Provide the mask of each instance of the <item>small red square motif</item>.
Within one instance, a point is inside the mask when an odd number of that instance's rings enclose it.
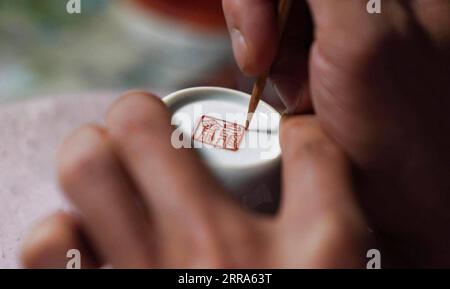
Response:
[[[194,132],[193,137],[194,140],[220,148],[235,151],[237,151],[242,140],[245,130],[245,128],[241,125],[212,117],[203,115],[200,119]]]

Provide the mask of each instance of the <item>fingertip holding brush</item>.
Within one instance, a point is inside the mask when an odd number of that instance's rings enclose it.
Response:
[[[269,71],[257,77],[253,87],[248,109],[246,122],[245,125],[245,130],[248,130],[251,121],[261,98],[263,92],[265,88],[269,74],[270,68]],[[278,18],[279,40],[280,40],[282,36],[289,14],[290,8],[292,4],[292,0],[280,0],[278,7]]]

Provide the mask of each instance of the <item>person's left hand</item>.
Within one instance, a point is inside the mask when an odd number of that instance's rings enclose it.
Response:
[[[168,110],[159,99],[146,93],[134,92],[127,95],[114,104],[108,113],[106,128],[90,125],[79,129],[66,139],[59,154],[59,177],[64,190],[79,212],[78,216],[58,212],[36,227],[25,242],[23,260],[25,266],[35,268],[66,267],[66,251],[77,248],[81,253],[82,268],[100,267],[107,264],[117,268],[132,267],[168,268],[197,267],[217,268],[270,267],[360,267],[365,256],[363,250],[367,231],[362,216],[354,201],[349,167],[345,156],[321,131],[314,117],[298,116],[283,119],[281,129],[281,141],[283,161],[283,191],[281,208],[276,216],[259,215],[243,208],[229,196],[208,171],[194,152],[187,149],[174,149],[170,143],[172,128]]]

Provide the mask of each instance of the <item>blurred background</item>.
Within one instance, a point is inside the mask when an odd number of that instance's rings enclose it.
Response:
[[[147,89],[162,94],[189,86],[206,85],[217,85],[249,91],[251,82],[240,74],[233,59],[220,0],[81,0],[81,14],[69,14],[66,10],[67,0],[0,0],[0,102],[44,96],[55,96],[100,91],[121,91],[133,88]]]

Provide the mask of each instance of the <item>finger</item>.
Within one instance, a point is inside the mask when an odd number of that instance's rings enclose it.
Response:
[[[217,191],[221,188],[206,169],[200,159],[188,149],[175,149],[171,142],[171,137],[174,130],[171,125],[170,114],[166,106],[158,97],[142,92],[132,92],[127,94],[114,104],[109,111],[107,117],[107,125],[108,131],[123,161],[132,174],[136,182],[144,192],[150,206],[171,206],[165,209],[173,209],[179,206],[184,206],[185,202],[198,203],[204,198],[215,198],[220,195],[211,193]],[[196,192],[191,194],[185,192]]]
[[[271,0],[248,0],[244,1],[234,0],[222,0],[223,7],[228,27],[232,42],[234,54],[237,62],[242,71],[247,74],[253,76],[262,74],[268,71],[277,51],[278,34],[277,27],[277,12],[275,2]]]
[[[367,9],[368,1],[364,0],[344,0],[340,1],[318,0],[308,0],[313,18],[315,33],[315,41],[319,47],[319,51],[326,57],[336,62],[347,57],[352,57],[354,63],[361,63],[361,61],[367,61],[367,57],[374,53],[394,34],[401,35],[407,32],[412,20],[404,5],[399,1],[386,1],[382,2],[382,14],[370,14]]]
[[[450,1],[446,0],[413,0],[411,4],[419,22],[431,36],[431,37],[439,48],[446,49],[450,46]]]
[[[377,21],[376,18],[370,16],[367,11],[367,0],[344,0],[340,1],[318,0],[308,0],[309,5],[311,10],[314,22],[316,35],[316,39],[325,39],[327,37],[333,37],[333,40],[344,33],[352,34],[359,30],[369,32],[373,25]],[[333,33],[339,33],[340,35],[333,36]],[[355,26],[358,22],[361,25]]]
[[[47,218],[35,227],[25,240],[23,246],[21,256],[22,264],[27,268],[66,268],[68,261],[67,254],[70,249],[77,249],[80,253],[81,269],[98,268],[100,265],[98,260],[91,250],[84,237],[79,223],[74,216],[63,213],[57,213]]]
[[[158,228],[158,245],[161,249],[167,266],[174,264],[178,267],[191,266],[199,266],[194,261],[204,265],[202,256],[207,256],[210,251],[213,257],[218,253],[212,248],[217,245],[216,241],[230,236],[223,236],[231,230],[238,229],[221,223],[225,221],[238,220],[242,223],[246,223],[246,217],[240,218],[244,214],[225,194],[214,178],[206,169],[197,155],[188,149],[175,149],[171,143],[171,134],[173,130],[170,124],[170,115],[166,107],[158,98],[143,92],[133,92],[123,97],[113,105],[108,113],[107,122],[108,130],[123,160],[136,181],[148,204],[152,209],[153,217]]]
[[[280,43],[280,47],[274,62],[271,68],[270,78],[275,89],[286,107],[288,113],[304,113],[312,110],[312,106],[309,93],[308,78],[308,66],[309,50],[312,40],[312,22],[307,5],[305,1],[293,1],[282,38]]]
[[[353,195],[350,168],[345,155],[325,135],[320,128],[318,121],[311,116],[283,118],[280,138],[282,150],[283,164],[283,178],[284,198],[281,209],[281,228],[291,231],[293,227],[297,228],[298,234],[303,235],[303,239],[309,239],[304,236],[305,230],[312,239],[305,247],[311,246],[310,250],[305,249],[304,260],[315,260],[307,266],[315,267],[330,266],[357,266],[361,260],[360,250],[364,241],[365,229],[364,222]],[[342,252],[354,252],[355,254],[344,256]]]
[[[284,198],[281,210],[286,219],[292,218],[298,220],[305,219],[312,220],[319,219],[331,213],[345,216],[356,225],[360,224],[360,213],[354,199],[350,168],[349,164],[344,154],[322,131],[316,118],[311,116],[283,118],[280,138],[283,160],[283,176]]]
[[[66,139],[59,153],[59,164],[58,169],[60,181],[66,194],[79,210],[87,234],[101,258],[115,267],[152,267],[152,260],[149,227],[147,217],[138,205],[135,192],[116,157],[106,134],[103,130],[94,126],[86,126],[79,129]]]

